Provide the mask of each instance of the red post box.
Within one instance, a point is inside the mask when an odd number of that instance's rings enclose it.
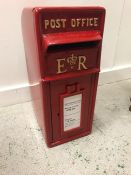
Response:
[[[47,145],[52,147],[77,138],[87,135],[91,132],[93,116],[96,94],[98,79],[100,68],[100,62],[102,41],[104,25],[105,9],[101,7],[73,7],[45,8],[39,7],[41,8],[28,8],[23,10],[22,17],[22,24],[25,52],[30,83],[31,83],[31,93],[38,122],[45,136]]]

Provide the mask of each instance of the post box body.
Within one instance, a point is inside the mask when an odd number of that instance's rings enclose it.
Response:
[[[100,68],[100,64],[101,50],[103,34],[105,13],[105,9],[101,7],[76,7],[42,8],[36,7],[38,8],[27,8],[23,10],[22,17],[22,27],[24,42],[28,73],[31,86],[31,91],[34,108],[38,122],[45,137],[47,145],[51,147],[55,146],[80,137],[87,135],[91,132],[92,124],[95,102],[98,79]]]

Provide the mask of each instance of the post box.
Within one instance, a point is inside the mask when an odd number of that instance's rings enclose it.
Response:
[[[95,103],[96,94],[98,79],[100,68],[100,62],[102,42],[104,26],[105,9],[101,7],[60,7],[48,8],[38,7],[36,8],[27,8],[23,10],[22,17],[22,27],[26,58],[31,90],[32,98],[37,119],[40,126],[45,137],[46,142],[49,147],[52,147],[64,143],[83,136],[90,134],[91,130]]]

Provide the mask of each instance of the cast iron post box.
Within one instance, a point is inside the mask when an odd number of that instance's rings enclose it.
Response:
[[[32,98],[34,103],[34,107],[39,124],[45,136],[47,145],[50,147],[55,146],[68,141],[87,135],[91,132],[97,85],[100,68],[100,62],[102,41],[104,25],[105,9],[101,7],[73,7],[45,8],[39,7],[41,8],[27,8],[23,10],[22,17],[22,25],[24,42],[27,65],[31,86]]]

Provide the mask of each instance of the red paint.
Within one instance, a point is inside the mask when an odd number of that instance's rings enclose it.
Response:
[[[27,68],[31,85],[31,92],[37,119],[40,126],[45,137],[46,142],[49,147],[55,146],[66,142],[86,135],[91,132],[92,124],[95,102],[98,79],[100,67],[100,63],[101,49],[104,25],[105,12],[104,8],[98,7],[63,7],[59,8],[27,8],[23,10],[22,17],[22,27],[24,42],[26,59],[27,63]],[[80,127],[75,128],[64,132],[63,125],[63,99],[68,96],[77,94],[82,93],[82,107],[80,121]],[[61,63],[62,67],[61,68],[65,72],[58,74],[58,59],[63,59]],[[75,57],[75,64],[71,65],[70,59]],[[86,59],[83,58],[79,59],[83,55]],[[80,61],[84,63],[79,65]]]

